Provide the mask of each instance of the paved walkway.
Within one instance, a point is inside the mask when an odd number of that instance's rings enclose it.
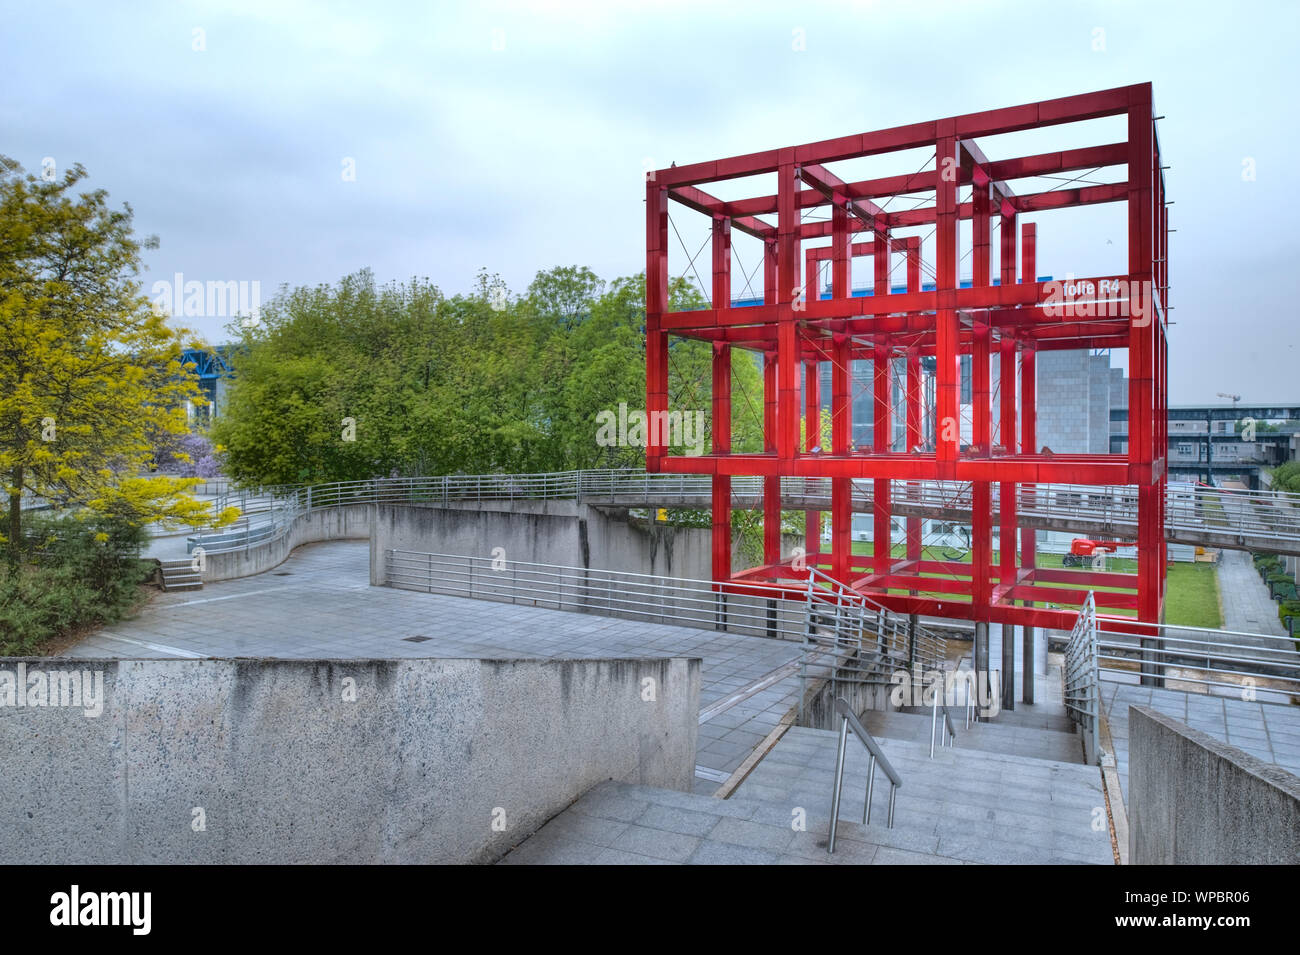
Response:
[[[1104,681],[1101,684],[1103,709],[1110,729],[1122,791],[1127,802],[1129,739],[1129,705],[1142,705],[1166,714],[1265,761],[1274,763],[1300,776],[1300,707],[1244,701],[1240,699]]]
[[[1287,635],[1277,616],[1277,603],[1270,598],[1268,589],[1253,566],[1250,554],[1245,551],[1220,551],[1218,570],[1219,587],[1224,620],[1224,629],[1281,636]]]
[[[369,658],[419,657],[524,658],[619,657],[658,655],[701,657],[702,663],[696,790],[712,794],[796,703],[800,680],[790,675],[731,705],[726,704],[800,656],[796,643],[546,609],[370,586],[367,542],[336,542],[302,547],[275,571],[244,579],[207,584],[201,592],[158,593],[138,617],[103,629],[64,652],[69,657],[206,657]]]

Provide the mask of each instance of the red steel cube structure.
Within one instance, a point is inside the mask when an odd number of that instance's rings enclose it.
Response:
[[[1067,629],[1090,588],[1115,628],[1139,631],[1162,616],[1165,572],[1167,215],[1150,83],[1140,84],[653,171],[647,175],[646,351],[649,471],[712,474],[713,577],[733,591],[798,596],[808,573],[780,552],[782,477],[830,479],[830,548],[823,551],[818,513],[810,512],[806,561],[895,612]],[[1128,349],[1129,444],[1126,454],[1066,454],[1039,448],[1036,436],[1036,388],[1035,355],[1054,349]],[[1035,530],[1017,526],[1016,500],[1031,500],[1038,484],[1127,486],[1139,509],[1137,575],[1036,567]],[[731,349],[756,350],[764,355],[764,452],[732,453],[729,426],[714,426],[711,452],[696,457],[668,453],[669,351],[672,336],[713,343],[712,413],[714,422],[731,422]],[[1127,273],[1061,282],[1039,281],[1035,269],[1036,224],[1019,221],[1024,214],[1100,203],[1127,203]],[[905,554],[896,554],[891,539],[891,496],[900,482],[963,482],[968,485],[971,514],[970,562],[930,559],[921,543],[919,518],[908,515]],[[669,203],[677,203],[712,220],[712,307],[700,310],[669,310]],[[1126,117],[1125,141],[990,160],[977,139],[1103,118]],[[732,478],[741,474],[763,478],[764,560],[759,567],[732,572]],[[733,305],[732,230],[761,239],[765,280],[762,304]],[[845,182],[828,164],[919,148],[935,151],[930,164],[916,173]],[[851,446],[851,360],[873,360],[874,436],[870,449]],[[1126,166],[1127,180],[1018,195],[1011,181]],[[853,481],[871,482],[875,552],[869,557],[851,553]],[[709,193],[710,184],[776,174],[776,194],[724,201]],[[959,415],[959,356],[972,355],[970,438],[963,443]],[[831,362],[831,448],[820,446],[819,368]],[[871,295],[852,295],[849,262],[860,255],[873,257],[874,286]],[[974,278],[959,283],[959,235],[966,219]],[[891,407],[890,367],[906,370],[901,409]],[[896,255],[906,262],[907,288],[890,290],[890,261]],[[933,402],[924,404],[922,362],[933,363]],[[822,297],[816,265],[830,259],[830,296]],[[925,263],[918,228],[933,230],[933,262]],[[890,416],[905,420],[906,448],[896,448]],[[990,392],[991,363],[998,360],[1000,399]],[[922,414],[928,414],[934,441],[922,445]],[[933,273],[933,288],[922,288],[922,266]]]

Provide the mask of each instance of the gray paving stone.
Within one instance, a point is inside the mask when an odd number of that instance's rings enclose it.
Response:
[[[634,825],[629,827],[620,834],[610,848],[641,855],[677,862],[685,862],[699,845],[701,841],[695,837]]]
[[[652,804],[635,822],[639,826],[664,830],[691,836],[706,836],[724,817],[720,814],[715,814],[661,805]]]
[[[773,865],[778,859],[778,853],[758,848],[709,840],[702,843],[689,860],[689,864],[696,865]]]
[[[721,820],[709,834],[709,841],[726,843],[766,850],[778,854],[783,852],[792,842],[795,833],[788,827],[771,826],[749,820],[726,818]]]

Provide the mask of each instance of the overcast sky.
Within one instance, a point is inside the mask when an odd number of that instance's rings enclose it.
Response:
[[[1153,81],[1171,209],[1171,401],[1207,402],[1223,391],[1254,401],[1299,401],[1297,188],[1295,174],[1300,4],[1092,3],[612,3],[316,3],[264,0],[224,3],[22,3],[0,2],[0,150],[32,170],[81,162],[115,202],[131,202],[139,231],[161,237],[144,280],[257,281],[266,300],[278,286],[323,283],[368,266],[381,282],[425,275],[449,294],[469,290],[480,267],[499,274],[518,293],[541,268],[581,263],[608,279],[644,268],[643,172],[647,165],[680,164],[1138,82]],[[1039,274],[1102,274],[1124,236],[1121,204],[1068,221],[1039,216]],[[221,341],[223,318],[190,318],[186,323]],[[684,216],[683,241],[694,252],[704,226]],[[1011,152],[985,146],[992,159]]]

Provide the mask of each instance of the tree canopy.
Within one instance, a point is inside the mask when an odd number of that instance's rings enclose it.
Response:
[[[9,502],[7,537],[11,559],[16,561],[22,535],[22,497],[25,492],[64,505],[96,509],[139,521],[185,522],[198,517],[199,503],[184,492],[188,484],[163,478],[141,479],[157,445],[188,430],[185,403],[197,395],[196,379],[181,363],[185,331],[172,328],[142,294],[139,279],[141,249],[156,246],[156,239],[135,238],[130,207],[110,208],[106,191],[81,189],[87,172],[78,164],[53,180],[25,174],[16,162],[0,156],[0,468]]]
[[[511,296],[497,278],[481,272],[472,293],[447,297],[424,279],[379,286],[366,270],[331,285],[283,290],[261,309],[258,324],[232,323],[229,330],[241,340],[232,357],[235,376],[211,437],[224,449],[227,475],[244,484],[320,483],[382,476],[541,471],[644,465],[644,448],[601,444],[597,439],[599,414],[645,405],[644,278],[639,275],[605,282],[583,267],[562,267],[539,273],[523,296]],[[711,350],[706,343],[679,340],[670,348],[670,408],[703,412],[706,440],[711,439]],[[762,382],[752,357],[738,349],[733,354],[733,448],[757,450],[761,434]],[[705,300],[683,280],[671,288],[672,308],[703,308]]]

